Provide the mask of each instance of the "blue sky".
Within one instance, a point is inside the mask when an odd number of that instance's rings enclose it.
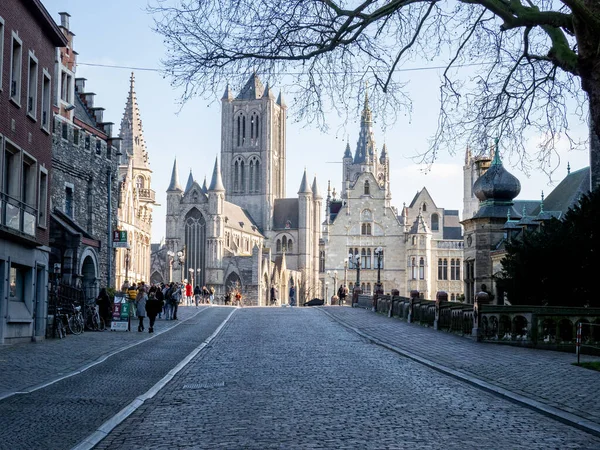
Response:
[[[75,36],[74,49],[78,54],[77,77],[87,78],[86,90],[96,93],[95,104],[105,108],[104,120],[115,122],[118,130],[126,101],[131,70],[88,66],[82,63],[100,64],[144,68],[158,68],[165,51],[161,38],[151,30],[152,18],[144,11],[148,0],[105,0],[100,3],[82,0],[42,0],[55,21],[59,22],[58,12],[65,11],[71,14],[70,27]],[[213,100],[193,99],[180,112],[177,102],[180,93],[172,89],[168,80],[157,72],[136,69],[135,74],[137,95],[153,172],[152,187],[161,206],[155,207],[152,242],[158,242],[165,234],[166,192],[174,159],[177,155],[182,185],[186,182],[190,169],[199,181],[211,174],[215,156],[220,152],[220,98],[226,86],[219,88]],[[404,201],[409,204],[417,190],[427,187],[438,207],[462,210],[463,185],[462,172],[464,153],[455,155],[441,154],[429,173],[423,173],[424,167],[415,164],[413,157],[425,151],[437,124],[439,70],[405,72],[405,76],[413,103],[412,117],[399,116],[397,122],[384,132],[375,125],[375,136],[378,149],[386,142],[390,156],[392,203],[400,209]],[[304,166],[311,178],[316,174],[321,190],[325,194],[328,179],[340,191],[341,181],[341,160],[349,133],[351,147],[354,152],[359,130],[359,117],[348,123],[340,123],[333,112],[330,117],[330,132],[325,134],[315,128],[294,121],[294,104],[287,98],[289,110],[287,137],[287,197],[296,197]],[[519,199],[538,199],[542,190],[547,194],[567,173],[567,161],[574,171],[589,164],[588,151],[568,151],[565,143],[560,154],[561,164],[553,175],[554,184],[540,171],[534,171],[528,176],[505,161],[511,172],[521,180],[522,188]],[[575,137],[585,139],[586,127],[580,126],[572,130]],[[529,143],[533,149],[537,143],[534,136]]]

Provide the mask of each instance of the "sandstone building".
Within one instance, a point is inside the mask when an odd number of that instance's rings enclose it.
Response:
[[[149,162],[149,157],[143,133],[142,123],[135,90],[135,80],[133,72],[130,79],[130,88],[120,128],[120,150],[121,156],[118,169],[119,197],[118,220],[117,231],[127,231],[128,248],[116,248],[116,287],[120,288],[126,279],[131,283],[150,280],[151,230],[153,205],[155,204],[155,193],[151,188],[151,177],[152,173]]]
[[[402,295],[408,296],[411,290],[418,290],[424,298],[434,298],[439,290],[448,292],[449,299],[456,300],[462,295],[463,286],[461,270],[463,253],[462,234],[457,211],[438,208],[425,187],[417,193],[409,206],[404,206],[400,214],[391,204],[390,158],[385,144],[379,153],[375,143],[372,112],[365,96],[357,145],[353,156],[348,143],[343,156],[343,183],[339,199],[335,191],[328,188],[323,236],[320,248],[320,277],[322,287],[330,285],[329,295],[333,295],[340,283],[346,283],[351,290],[355,288],[358,265],[357,258],[360,262],[360,290],[364,293],[374,293],[379,271],[383,290],[387,294],[396,288]],[[325,288],[320,295],[325,296]]]

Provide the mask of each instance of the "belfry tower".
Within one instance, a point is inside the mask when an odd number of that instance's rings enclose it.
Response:
[[[228,85],[222,100],[222,134],[221,167],[226,195],[226,200],[236,204],[248,211],[260,229],[264,232],[271,230],[274,205],[275,200],[285,197],[286,165],[286,124],[287,108],[281,93],[276,99],[269,86],[265,88],[255,73],[250,78],[235,99]]]

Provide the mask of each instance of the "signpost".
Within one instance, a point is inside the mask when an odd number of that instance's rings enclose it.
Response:
[[[113,247],[116,248],[129,248],[127,231],[125,230],[114,230],[113,233]]]
[[[113,312],[111,324],[111,331],[128,331],[129,323],[129,313],[130,305],[128,299],[126,295],[115,295],[113,305]]]

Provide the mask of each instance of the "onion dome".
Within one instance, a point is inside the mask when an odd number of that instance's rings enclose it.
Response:
[[[511,208],[511,215],[516,218],[522,217],[512,207],[514,198],[520,193],[521,187],[519,180],[505,169],[500,158],[500,154],[498,144],[498,139],[496,143],[494,158],[489,169],[480,177],[476,181],[473,186],[473,192],[480,202],[480,208],[474,217],[493,217],[498,218],[505,217],[507,206]]]

